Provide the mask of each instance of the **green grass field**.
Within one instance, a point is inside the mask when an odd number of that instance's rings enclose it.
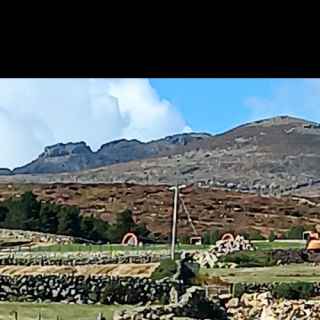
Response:
[[[261,267],[240,268],[232,269],[220,269],[216,268],[210,269],[201,269],[200,274],[207,278],[214,277],[220,277],[221,279],[231,283],[244,282],[254,282],[258,283],[279,282],[294,282],[298,281],[315,282],[320,281],[320,268],[311,264],[291,264],[283,266]]]
[[[284,241],[278,242],[269,242],[265,241],[267,242],[253,242],[254,246],[258,249],[256,250],[264,250],[283,249],[302,249],[305,247],[305,243],[301,242],[288,242]]]
[[[11,320],[15,319],[12,312],[14,311],[18,313],[18,320],[39,320],[39,312],[41,315],[41,320],[57,320],[57,316],[60,316],[60,320],[96,320],[97,316],[100,312],[105,316],[107,320],[112,319],[113,311],[129,307],[125,306],[119,306],[113,305],[109,306],[103,305],[86,305],[64,304],[53,304],[19,303],[0,303],[0,320]]]
[[[34,248],[32,251],[37,252],[105,252],[128,251],[140,252],[147,251],[157,251],[170,250],[170,245],[168,244],[145,245],[141,247],[124,246],[119,244],[105,245],[95,245],[73,244],[60,245],[56,244],[56,245],[43,246]],[[288,242],[284,241],[280,242],[270,242],[266,241],[262,242],[257,242],[253,241],[253,245],[259,250],[286,249],[300,249],[304,248],[305,244],[300,242]],[[199,245],[177,244],[176,249],[177,251],[190,250],[204,250],[208,249],[211,245]]]

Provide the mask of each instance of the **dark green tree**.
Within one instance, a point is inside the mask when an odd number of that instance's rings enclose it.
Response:
[[[40,219],[40,231],[42,232],[56,234],[57,232],[59,220],[58,222],[58,213],[60,208],[57,206],[53,204],[47,203],[42,203],[41,206],[39,215]]]
[[[109,240],[109,235],[108,237],[109,230],[108,226],[109,227],[108,223],[90,216],[91,217],[82,217],[81,219],[80,226],[81,234],[83,235],[87,238],[94,241],[103,241],[105,242]]]
[[[85,237],[87,235],[81,235],[80,228],[80,212],[79,208],[73,207],[62,207],[58,214],[58,224],[57,233],[59,234],[71,236],[81,236]]]
[[[303,233],[305,230],[304,226],[302,225],[299,225],[291,227],[285,235],[285,238],[288,239],[302,239],[303,235]]]
[[[6,216],[5,225],[9,228],[13,228],[26,230],[39,231],[39,215],[41,203],[37,201],[36,196],[31,192],[27,192],[22,195],[20,199],[11,199],[8,203],[8,208],[10,213]]]
[[[203,236],[203,243],[206,244],[214,244],[220,239],[221,235],[220,231],[217,229],[213,229],[213,230],[205,232]]]
[[[129,232],[132,232],[138,235],[138,236],[147,238],[150,234],[150,232],[146,227],[144,224],[136,224],[133,218],[133,215],[131,209],[127,209],[117,214],[116,221],[111,225],[110,225],[108,229],[109,239],[112,242],[121,242],[122,239],[125,234]]]
[[[268,238],[270,242],[274,242],[272,241],[276,240],[276,236],[273,230],[272,230]]]
[[[0,226],[3,227],[3,223],[5,222],[7,215],[9,211],[7,207],[3,206],[0,206]]]

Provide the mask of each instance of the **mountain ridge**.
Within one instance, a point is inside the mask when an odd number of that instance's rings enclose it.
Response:
[[[146,142],[142,142],[136,139],[120,139],[108,142],[104,144],[95,152],[83,141],[77,142],[59,143],[45,147],[43,152],[37,158],[27,164],[12,170],[4,168],[3,172],[6,176],[11,172],[12,175],[19,174],[54,173],[73,172],[87,169],[91,169],[108,165],[147,158],[155,156],[175,153],[173,145],[185,145],[191,142],[195,139],[207,137],[212,137],[207,133],[184,133],[177,134],[160,139]],[[50,159],[52,159],[52,164],[50,164]]]
[[[231,129],[223,133],[214,135],[203,133],[189,133],[179,134],[147,142],[141,142],[135,139],[130,140],[124,139],[109,142],[101,146],[97,151],[93,152],[85,142],[53,145],[46,148],[47,154],[43,153],[35,160],[20,169],[15,169],[12,176],[5,170],[0,182],[15,181],[26,182],[30,181],[43,183],[66,182],[95,183],[105,183],[126,182],[144,184],[201,183],[208,185],[236,188],[241,191],[256,190],[277,192],[315,184],[320,180],[320,125],[315,122],[288,116],[279,116],[247,123]]]

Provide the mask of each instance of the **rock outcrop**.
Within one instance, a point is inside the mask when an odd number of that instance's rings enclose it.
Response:
[[[93,153],[90,148],[85,142],[81,142],[77,143],[70,143],[64,144],[60,143],[52,146],[46,147],[43,153],[37,159],[26,165],[19,168],[13,169],[13,174],[48,173],[70,172],[83,170],[94,167],[94,160]]]
[[[52,146],[46,147],[44,151],[37,159],[26,165],[13,170],[13,174],[37,174],[50,173],[73,172],[119,163],[123,163],[134,160],[146,159],[154,157],[165,156],[184,152],[195,148],[197,141],[209,139],[210,134],[201,134],[191,133],[171,136],[166,138],[146,143],[141,142],[137,140],[131,140],[123,139],[110,142],[103,145],[98,151],[94,152],[87,146],[85,142],[63,144],[63,142]]]

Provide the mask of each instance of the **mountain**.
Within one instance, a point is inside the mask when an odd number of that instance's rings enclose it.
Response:
[[[137,140],[128,140],[124,139],[110,142],[103,145],[97,152],[93,152],[85,142],[63,144],[63,142],[52,146],[46,147],[44,151],[37,159],[26,165],[13,170],[13,174],[38,174],[51,173],[72,172],[114,164],[126,162],[134,160],[147,159],[153,157],[180,153],[194,149],[199,141],[207,139],[212,136],[208,134],[198,134],[192,133],[190,134],[182,134],[167,137],[163,139],[144,143]]]
[[[13,174],[46,173],[53,173],[66,172],[79,171],[88,168],[92,167],[91,164],[94,160],[93,153],[90,148],[85,142],[80,142],[78,143],[70,143],[64,144],[60,143],[55,145],[46,147],[43,153],[37,159],[26,165],[22,167],[13,170]]]
[[[3,175],[8,176],[6,175],[11,175],[12,173],[13,172],[9,169],[5,168],[0,168],[0,176]]]
[[[279,193],[320,184],[320,127],[318,123],[287,116],[280,116],[244,124],[224,133],[216,135],[191,133],[172,136],[162,139],[145,143],[135,140],[118,140],[103,145],[97,152],[93,152],[84,142],[73,144],[61,144],[46,148],[45,152],[37,159],[24,167],[18,168],[13,171],[14,175],[1,177],[0,181],[12,181],[49,183],[56,182],[80,182],[84,183],[117,182],[125,182],[145,184],[170,184],[178,182],[189,183],[201,182],[203,186],[214,186],[245,191],[250,191]]]

